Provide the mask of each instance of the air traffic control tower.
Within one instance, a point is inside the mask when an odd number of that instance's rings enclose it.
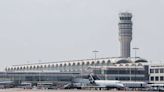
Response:
[[[119,57],[126,58],[130,57],[130,45],[132,38],[132,24],[131,17],[132,19],[132,14],[127,12],[123,12],[119,14],[119,17],[120,21],[118,25],[119,27],[119,34],[120,48],[120,54],[121,56]]]

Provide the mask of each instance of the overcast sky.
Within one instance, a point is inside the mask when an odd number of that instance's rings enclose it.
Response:
[[[136,47],[140,48],[137,52],[137,56],[156,62],[158,61],[164,62],[164,0],[0,0],[0,66],[2,71],[6,65],[7,66],[18,64],[22,64],[44,62],[62,61],[64,60],[81,59],[94,58],[93,50],[97,50],[100,52],[96,55],[99,57],[115,57],[120,56],[119,47],[120,46],[118,38],[118,23],[119,21],[118,16],[119,12],[127,11],[133,13],[133,38],[132,42],[131,47]],[[134,56],[134,52],[132,49],[131,56]]]

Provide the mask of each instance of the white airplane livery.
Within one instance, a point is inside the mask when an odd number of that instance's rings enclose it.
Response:
[[[125,87],[120,81],[114,80],[96,80],[92,75],[91,73],[89,76],[89,80],[91,84],[95,84],[98,88],[116,88],[120,89]]]

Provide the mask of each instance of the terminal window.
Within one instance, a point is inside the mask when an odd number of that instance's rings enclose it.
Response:
[[[155,73],[159,73],[159,69],[155,69]]]
[[[152,81],[154,81],[154,77],[152,75],[151,80]]]
[[[150,69],[150,73],[154,73],[154,69]]]
[[[160,73],[164,73],[164,69],[160,69]]]
[[[155,78],[155,81],[159,81],[159,77],[157,75]]]
[[[160,76],[160,81],[163,81],[164,79],[164,77],[162,76]]]

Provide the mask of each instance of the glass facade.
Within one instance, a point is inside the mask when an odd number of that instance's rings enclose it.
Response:
[[[60,81],[71,81],[72,79],[73,78],[80,75],[78,74],[80,73],[59,73],[43,72],[0,72],[0,79],[4,81],[4,80],[8,80],[20,83],[21,82],[23,81],[35,83],[45,81],[53,82]]]
[[[149,79],[147,77],[146,74],[147,76],[146,72],[148,71],[143,68],[127,68],[123,67],[125,68],[121,68],[117,67],[119,68],[115,68],[101,69],[97,69],[93,70],[93,74],[94,73],[100,76],[104,79],[105,79],[105,77],[109,79],[117,80],[130,81],[128,80],[140,81],[144,81]]]

